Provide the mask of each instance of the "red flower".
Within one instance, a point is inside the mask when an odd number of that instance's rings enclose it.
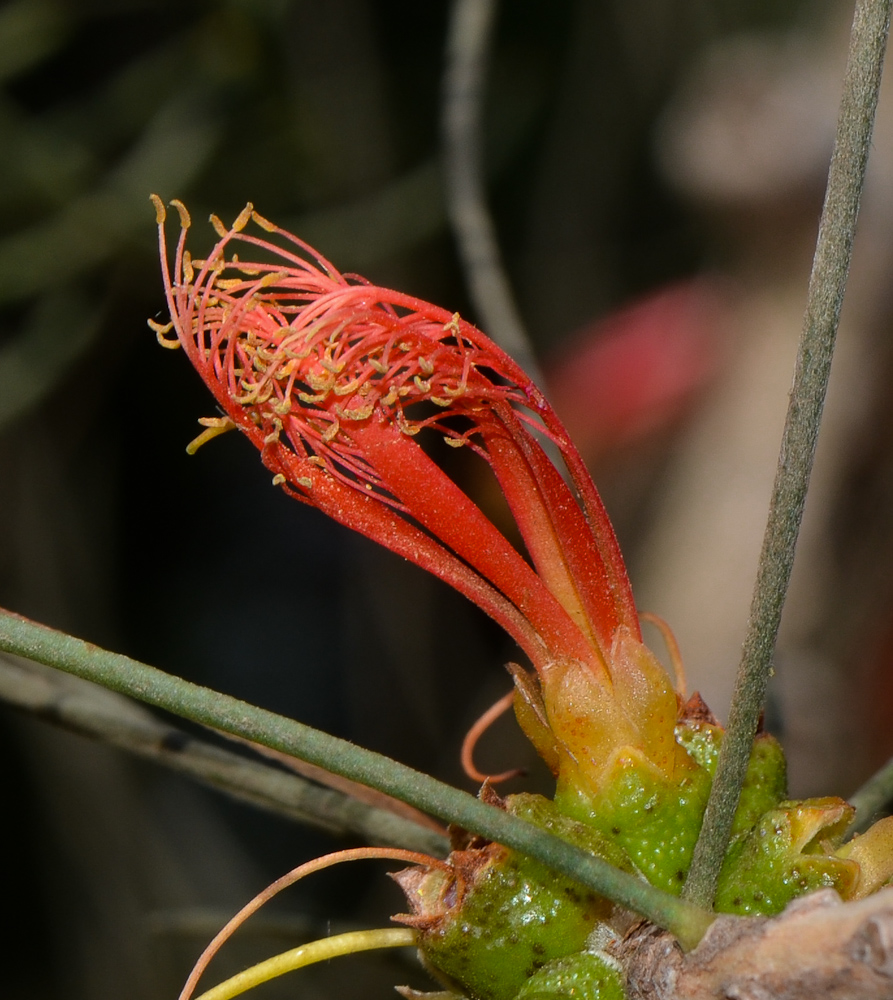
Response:
[[[576,449],[543,395],[511,358],[471,324],[436,306],[340,272],[300,240],[263,219],[248,206],[229,230],[211,217],[220,239],[206,260],[192,260],[184,246],[190,217],[178,201],[181,229],[171,274],[164,235],[165,210],[156,197],[165,286],[173,324],[155,328],[163,344],[182,346],[231,422],[255,444],[276,482],[296,497],[431,571],[475,601],[514,637],[538,670],[546,705],[533,684],[519,681],[526,700],[518,712],[527,733],[557,769],[576,760],[575,742],[604,761],[604,751],[622,744],[637,748],[666,773],[674,758],[675,696],[663,671],[644,646],[624,564],[603,505]],[[436,432],[449,446],[468,446],[489,463],[504,493],[527,548],[530,563],[421,448],[419,432]],[[562,458],[571,487],[547,455],[541,441],[550,440]],[[595,704],[599,739],[577,712]],[[243,231],[251,220],[278,243]],[[556,692],[572,688],[575,708]],[[165,340],[172,325],[178,341]]]

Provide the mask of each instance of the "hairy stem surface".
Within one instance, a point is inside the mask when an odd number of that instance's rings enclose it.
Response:
[[[683,895],[705,908],[712,903],[765,694],[810,477],[848,271],[873,126],[889,29],[891,0],[857,0],[836,137],[814,259],[796,367],[744,645],[729,718],[711,794]]]

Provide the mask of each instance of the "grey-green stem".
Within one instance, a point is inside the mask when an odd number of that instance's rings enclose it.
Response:
[[[308,761],[397,798],[436,817],[527,854],[611,900],[637,912],[676,935],[684,947],[691,948],[699,941],[715,916],[658,889],[557,838],[470,795],[386,757],[226,695],[196,685],[119,654],[111,652],[0,609],[0,650],[55,667],[186,718]]]
[[[856,810],[855,816],[847,834],[863,833],[893,802],[893,758],[892,758],[849,798]]]
[[[726,733],[709,802],[684,893],[685,898],[707,908],[712,903],[753,741],[763,706],[784,601],[790,576],[814,455],[848,271],[875,114],[889,28],[891,0],[857,0],[836,137],[810,282],[798,356],[749,620]]]

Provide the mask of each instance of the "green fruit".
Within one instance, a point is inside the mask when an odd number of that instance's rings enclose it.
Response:
[[[553,960],[581,950],[598,923],[609,916],[612,908],[608,902],[530,859],[494,844],[481,851],[475,868],[465,867],[466,885],[458,890],[456,904],[428,927],[420,929],[420,948],[428,964],[474,1000],[511,1000],[529,977]],[[443,899],[449,899],[454,887],[448,887]]]
[[[530,977],[557,959],[581,952],[593,932],[613,915],[614,905],[538,862],[494,843],[464,851],[454,851],[450,858],[451,873],[434,867],[426,872],[414,868],[397,876],[416,914],[406,921],[419,928],[421,953],[433,971],[466,996],[478,1000],[511,1000]],[[509,812],[629,872],[634,868],[622,849],[599,832],[560,813],[552,802],[538,795],[524,794],[510,797],[503,805]]]
[[[596,952],[583,952],[578,954],[555,960],[528,979],[517,994],[516,1000],[614,1000],[625,1000],[624,978],[617,962],[606,955]]]
[[[828,798],[782,803],[779,808],[767,811],[749,833],[734,843],[728,852],[721,872],[715,904],[717,910],[730,913],[773,915],[779,912],[792,900],[810,891],[821,888],[834,888],[846,899],[858,881],[860,868],[856,862],[833,856],[831,852],[838,842],[852,815],[852,808],[839,799]]]

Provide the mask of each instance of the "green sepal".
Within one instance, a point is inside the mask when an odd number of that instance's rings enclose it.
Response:
[[[637,869],[652,885],[677,895],[681,892],[699,831],[711,783],[710,774],[702,767],[686,768],[677,782],[669,781],[638,753],[618,753],[610,769],[606,769],[603,786],[591,798],[569,784],[558,788],[555,801],[561,811],[592,827],[623,848]]]

